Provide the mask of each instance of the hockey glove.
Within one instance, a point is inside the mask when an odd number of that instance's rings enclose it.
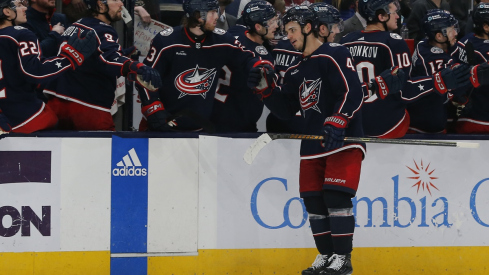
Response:
[[[127,60],[123,65],[122,71],[122,75],[127,77],[127,80],[134,81],[143,87],[151,91],[155,91],[161,87],[162,83],[161,78],[158,72],[154,69],[139,62],[135,61]]]
[[[247,84],[248,87],[253,90],[256,95],[262,100],[270,95],[272,91],[276,86],[276,77],[273,66],[270,61],[264,60],[260,60],[254,64],[253,68],[250,70],[248,79]]]
[[[323,129],[324,137],[325,138],[321,141],[321,145],[325,148],[326,151],[330,151],[342,147],[344,144],[345,132],[347,125],[348,127],[349,119],[342,114],[336,113],[331,116],[326,118]]]
[[[475,88],[477,88],[481,85],[485,85],[489,84],[489,63],[486,62],[472,67],[470,73],[470,80],[472,84]]]
[[[456,64],[450,68],[446,68],[438,72],[433,75],[434,86],[436,90],[441,94],[445,94],[447,91],[452,90],[468,85],[470,82],[469,77],[470,79],[470,66],[464,63],[465,64]]]
[[[11,128],[9,120],[2,112],[0,109],[0,139],[3,134],[8,134],[11,130]]]
[[[89,57],[97,48],[98,44],[97,39],[93,30],[89,30],[84,37],[81,37],[80,30],[77,35],[73,35],[68,39],[67,44],[62,45],[60,56],[66,57],[70,62],[74,70],[77,66],[81,66],[85,59]]]
[[[399,93],[404,85],[406,81],[406,76],[403,70],[400,70],[398,66],[396,66],[382,72],[380,75],[371,80],[371,83],[369,83],[369,90],[373,91],[380,99],[384,99],[386,97],[391,94]]]
[[[141,111],[143,115],[147,121],[149,130],[154,131],[159,131],[161,132],[168,131],[172,128],[167,122],[167,120],[170,115],[164,108],[161,101],[155,101],[148,105],[142,107]]]

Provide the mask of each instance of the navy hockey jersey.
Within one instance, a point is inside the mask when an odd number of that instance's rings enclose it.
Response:
[[[109,112],[115,96],[116,84],[116,78],[121,76],[123,63],[129,59],[122,54],[117,34],[114,28],[98,19],[89,17],[80,19],[67,29],[62,36],[66,40],[72,35],[77,35],[78,30],[87,31],[94,30],[98,43],[98,48],[90,57],[85,59],[84,63],[73,72],[69,72],[61,77],[55,82],[51,83],[44,89],[44,93],[56,96],[67,100],[76,102],[85,106],[103,111]]]
[[[216,91],[214,104],[211,119],[215,126],[217,132],[256,132],[258,128],[256,124],[263,112],[264,105],[247,85],[247,73],[239,63],[231,63],[222,68]],[[269,60],[273,65],[273,59],[271,54],[266,47],[250,40],[246,35],[248,31],[246,27],[242,25],[236,25],[228,30],[228,33],[236,39],[247,49],[254,52],[256,56],[258,56],[265,60]]]
[[[326,118],[336,113],[341,113],[350,118],[350,122],[346,130],[346,136],[355,137],[363,137],[361,109],[364,93],[356,72],[352,65],[351,55],[345,47],[335,43],[325,43],[309,56],[296,61],[287,70],[284,77],[284,84],[275,88],[269,97],[264,99],[266,106],[280,118],[288,119],[296,114],[300,110],[304,118],[304,134],[323,135],[323,125]],[[360,148],[365,154],[365,144],[345,142],[344,146],[335,150],[326,152],[318,140],[302,140],[301,145],[301,159],[312,159],[332,154],[349,148]]]
[[[302,52],[296,50],[287,38],[287,37],[282,38],[284,39],[279,40],[272,52],[274,60],[275,71],[278,76],[278,83],[283,85],[283,78],[287,69],[289,68],[292,63],[298,59],[302,59]],[[302,133],[304,125],[304,119],[300,112],[299,112],[293,117],[291,119],[285,120],[279,118],[271,112],[268,116],[266,124],[268,133],[269,132],[298,133]]]
[[[465,107],[462,111],[460,116],[459,121],[469,121],[476,123],[487,125],[489,121],[489,85],[483,85],[477,88],[467,88],[467,94],[470,95],[469,100]],[[489,40],[486,40],[478,38],[472,33],[457,41],[457,49],[452,54],[455,63],[459,63],[463,62],[468,63],[467,58],[467,54],[464,46],[470,41],[472,43],[474,50],[474,58],[475,64],[478,64],[489,61]]]
[[[162,79],[163,86],[158,91],[158,95],[166,110],[175,115],[180,111],[187,109],[192,111],[203,119],[210,119],[216,90],[219,80],[219,71],[225,64],[234,68],[239,67],[247,73],[258,60],[253,52],[244,48],[239,41],[222,29],[217,28],[211,33],[207,33],[201,41],[196,41],[186,28],[180,26],[173,28],[168,28],[157,34],[153,40],[149,51],[144,63],[158,70]],[[198,130],[203,126],[187,117],[176,118],[176,130]],[[154,97],[148,90],[138,87],[142,100],[149,100]]]
[[[357,31],[346,35],[339,42],[348,48],[354,60],[354,64],[361,82],[368,82],[385,70],[389,69],[394,66],[399,66],[409,77],[411,69],[411,61],[409,49],[406,43],[398,34],[385,31]],[[409,80],[404,86],[400,93],[389,95],[383,100],[374,95],[365,100],[363,108],[363,123],[365,134],[369,136],[381,136],[392,130],[405,116],[407,102],[413,101],[433,91],[433,82],[431,77],[422,77]]]
[[[70,61],[63,57],[55,57],[47,59],[41,56],[39,51],[40,47],[37,37],[29,30],[20,26],[12,26],[0,29],[0,108],[10,121],[13,129],[20,127],[27,123],[41,113],[45,105],[36,95],[35,90],[37,84],[44,84],[60,76],[67,71],[72,71]]]
[[[410,129],[416,132],[423,133],[439,133],[445,130],[448,116],[446,103],[449,102],[449,93],[442,94],[436,93],[432,93],[414,102],[408,103],[407,108],[410,118]],[[440,48],[429,44],[428,39],[425,39],[417,44],[412,60],[413,64],[411,75],[412,77],[421,76],[430,76],[439,71],[445,68],[452,63],[451,55]]]

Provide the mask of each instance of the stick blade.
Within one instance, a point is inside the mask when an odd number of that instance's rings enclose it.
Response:
[[[261,150],[265,146],[272,141],[271,137],[266,133],[264,133],[256,139],[254,143],[247,149],[243,157],[244,161],[248,164],[251,165],[253,161]]]
[[[479,148],[479,143],[469,142],[457,142],[456,145],[456,147],[465,148]]]

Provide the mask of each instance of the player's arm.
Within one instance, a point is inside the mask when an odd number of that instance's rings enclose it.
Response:
[[[167,124],[167,120],[170,115],[169,111],[166,111],[163,103],[160,99],[158,90],[151,90],[137,83],[135,85],[141,100],[141,111],[148,123],[149,130],[154,131],[168,131],[171,127]],[[155,72],[159,72],[160,82],[162,81],[161,77],[165,75],[168,71],[168,67],[171,63],[170,61],[171,51],[164,42],[163,36],[157,33],[151,44],[147,56],[143,62],[148,68],[153,68]]]
[[[331,90],[337,99],[335,103],[333,113],[325,119],[323,126],[323,132],[325,137],[322,144],[327,152],[343,146],[346,129],[350,121],[359,111],[363,103],[364,93],[360,80],[353,64],[351,56],[348,50],[343,47],[336,47],[334,57],[327,55],[321,55],[317,58],[325,59],[320,61],[320,71],[323,72],[323,79],[328,79],[328,85],[332,85]]]
[[[88,33],[82,37],[74,37],[61,47],[61,52],[59,56],[46,59],[42,57],[39,51],[39,44],[37,39],[33,33],[29,31],[23,31],[18,42],[18,56],[22,71],[30,83],[47,83],[58,77],[64,72],[77,67],[83,63],[86,57],[90,56],[95,51],[96,45],[95,37],[93,32]]]

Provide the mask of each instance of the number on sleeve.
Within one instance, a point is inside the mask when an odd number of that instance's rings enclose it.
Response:
[[[228,95],[223,94],[219,93],[220,87],[221,89],[221,84],[226,86],[230,86],[230,82],[232,73],[229,68],[226,65],[222,67],[222,69],[225,73],[224,78],[219,78],[215,95],[215,99],[224,103],[225,102]]]
[[[24,56],[32,54],[37,54],[39,53],[37,47],[37,46],[34,42],[30,41],[29,44],[26,42],[21,42],[19,43],[21,56]]]
[[[111,34],[107,33],[105,33],[105,36],[108,42],[116,42],[113,40],[113,36]]]
[[[156,51],[155,47],[151,47],[150,51],[147,56],[146,60],[150,62],[154,62],[153,61],[155,57]]]

